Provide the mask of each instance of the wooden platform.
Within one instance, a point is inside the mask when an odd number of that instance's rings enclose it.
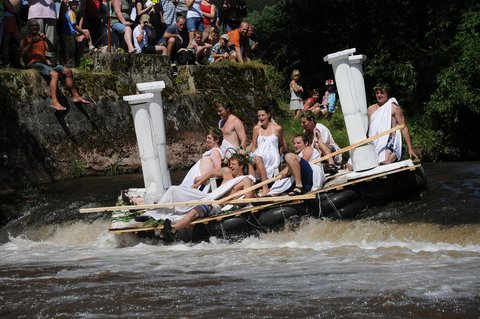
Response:
[[[304,200],[312,199],[316,198],[319,194],[331,191],[338,191],[350,186],[357,184],[370,182],[374,180],[387,178],[391,175],[406,171],[414,171],[422,166],[419,164],[415,164],[410,160],[387,165],[383,165],[369,171],[357,173],[353,172],[343,171],[333,176],[333,178],[327,178],[327,182],[324,188],[303,195],[295,196],[261,197],[262,198],[235,200],[230,203],[243,204],[253,202],[258,205],[242,208],[233,212],[225,213],[198,219],[190,223],[190,225],[203,224],[207,224],[210,222],[219,222],[227,218],[237,217],[249,213],[258,213],[259,211],[284,205],[291,205],[303,203]],[[114,228],[109,229],[109,232],[117,234],[161,230],[162,226],[157,227],[123,228],[122,229]]]

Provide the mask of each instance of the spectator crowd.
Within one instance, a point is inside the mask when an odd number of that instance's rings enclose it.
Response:
[[[21,64],[21,39],[29,34],[27,22],[35,19],[39,26],[39,32],[52,44],[45,47],[45,57],[54,65],[78,66],[82,54],[86,52],[107,51],[107,47],[114,51],[121,49],[125,52],[133,54],[155,54],[168,55],[172,61],[176,61],[180,64],[208,64],[226,60],[242,62],[251,60],[258,44],[253,38],[254,26],[245,21],[247,6],[245,0],[223,0],[218,9],[213,0],[39,0],[5,0],[0,3],[0,25],[1,65],[14,67],[28,67],[25,63]]]

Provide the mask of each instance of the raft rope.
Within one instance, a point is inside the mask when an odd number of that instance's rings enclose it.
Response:
[[[340,213],[335,205],[328,195],[325,193],[327,199],[329,203],[334,209],[335,213],[336,212],[340,219],[343,219],[342,215]]]
[[[226,231],[225,230],[222,222],[220,222],[220,227],[224,241],[227,241]]]
[[[249,217],[252,216],[250,217],[254,218],[258,225],[258,226],[253,223],[249,221],[249,219],[242,217],[245,221],[253,227],[259,229],[265,230],[266,228],[260,224],[260,223],[256,217],[255,218],[254,214],[250,214]]]
[[[321,194],[319,193],[317,193],[318,203],[318,218],[321,218],[323,214],[321,204]]]

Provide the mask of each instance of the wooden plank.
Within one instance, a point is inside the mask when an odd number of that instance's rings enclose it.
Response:
[[[198,219],[189,224],[192,225],[202,223],[206,224],[211,221],[218,221],[222,220],[226,218],[238,216],[247,213],[255,213],[261,210],[268,208],[273,208],[277,206],[286,205],[284,204],[292,205],[299,204],[303,202],[303,200],[296,200],[292,202],[286,201],[281,203],[275,202],[277,203],[270,203],[258,206],[249,207],[241,209],[231,213],[221,214],[208,217],[204,218]]]
[[[109,232],[116,234],[129,233],[141,232],[148,231],[152,231],[159,230],[163,229],[163,225],[162,225],[154,227],[154,226],[147,227],[131,228],[111,228],[110,227]]]
[[[276,198],[281,202],[269,202],[267,201],[273,197],[268,197],[258,198],[259,200],[267,202],[266,204],[244,208],[238,210],[230,213],[216,215],[198,219],[190,223],[190,225],[201,224],[199,223],[207,224],[212,221],[220,221],[226,218],[235,217],[248,213],[256,213],[267,208],[272,208],[283,205],[293,205],[302,203],[306,199],[311,199],[315,198],[317,194],[327,192],[333,190],[340,190],[348,186],[363,182],[371,181],[380,178],[386,178],[390,175],[396,173],[409,170],[412,171],[422,166],[419,164],[412,166],[404,167],[389,171],[346,182],[341,184],[332,186],[314,191],[307,194],[296,196],[280,196]],[[162,225],[155,227],[126,228],[122,229],[111,229],[108,231],[116,234],[138,232],[156,230],[160,230],[164,227]]]
[[[342,189],[347,186],[348,186],[362,182],[370,181],[379,178],[383,178],[385,175],[385,178],[389,175],[396,173],[402,172],[403,171],[412,170],[412,166],[408,166],[408,167],[399,168],[391,171],[384,172],[374,175],[368,176],[363,178],[357,179],[344,183],[337,185],[333,185],[329,187],[320,189],[313,192],[314,193],[322,193],[327,192],[331,190],[337,190]],[[413,166],[414,168],[415,169],[422,166],[419,164]]]
[[[80,213],[87,213],[107,211],[126,211],[147,209],[166,208],[171,208],[179,206],[190,206],[207,205],[211,205],[216,201],[212,200],[204,200],[202,201],[190,201],[170,203],[149,204],[141,205],[134,205],[114,206],[106,207],[90,208],[80,209]],[[281,202],[287,199],[293,200],[302,199],[309,199],[313,196],[309,194],[302,194],[304,195],[288,196],[276,196],[270,197],[248,198],[237,199],[230,202],[230,204],[241,204],[263,202],[273,202],[277,201]]]

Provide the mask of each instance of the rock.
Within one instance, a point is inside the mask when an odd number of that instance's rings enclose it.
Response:
[[[3,108],[0,117],[2,122],[0,140],[0,175],[3,187],[20,187],[26,183],[42,183],[85,175],[135,172],[141,169],[130,107],[122,100],[123,96],[136,94],[136,83],[163,80],[167,86],[162,93],[164,103],[169,165],[170,169],[187,169],[198,159],[203,150],[206,131],[209,126],[217,126],[218,118],[211,106],[216,99],[231,104],[233,110],[246,124],[248,133],[256,121],[256,107],[272,102],[281,94],[268,79],[268,68],[259,64],[245,65],[227,64],[207,66],[178,66],[178,77],[171,78],[169,58],[153,55],[147,55],[98,53],[93,55],[93,71],[74,70],[74,75],[79,92],[93,104],[84,106],[72,104],[65,86],[60,83],[61,102],[69,107],[66,112],[54,112],[51,106],[47,83],[35,70],[0,69],[0,92]]]

